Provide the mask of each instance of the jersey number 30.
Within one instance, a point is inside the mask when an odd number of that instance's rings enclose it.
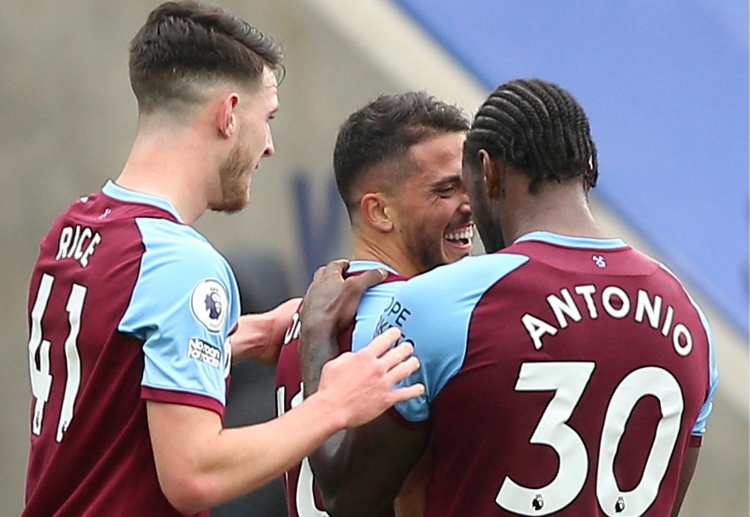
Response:
[[[32,433],[40,436],[43,422],[45,406],[51,392],[53,377],[50,373],[50,341],[44,339],[42,322],[50,297],[55,278],[48,274],[43,274],[31,314],[31,328],[28,346],[31,387],[35,402],[32,420]],[[73,283],[66,306],[66,310],[68,314],[69,332],[64,344],[64,351],[67,375],[55,440],[60,443],[73,417],[74,406],[80,385],[81,375],[81,367],[77,341],[80,329],[82,310],[87,291],[86,287]]]
[[[596,495],[602,510],[610,517],[632,517],[642,515],[655,500],[678,436],[684,404],[681,389],[673,375],[660,367],[644,367],[631,372],[618,384],[609,402],[602,429],[596,474]],[[556,477],[546,486],[539,488],[524,487],[508,477],[504,478],[495,502],[503,508],[521,515],[548,515],[561,510],[573,501],[583,488],[587,476],[589,459],[586,447],[580,435],[567,424],[594,371],[594,362],[543,362],[523,364],[515,387],[516,391],[543,391],[554,390],[555,394],[542,416],[530,440],[531,443],[548,445],[558,452],[559,468]],[[661,407],[662,417],[657,426],[654,441],[651,446],[640,483],[630,491],[622,492],[618,486],[614,472],[615,457],[628,420],[638,401],[648,395],[655,397]]]

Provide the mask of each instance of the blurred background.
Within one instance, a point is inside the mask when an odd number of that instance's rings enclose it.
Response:
[[[747,516],[749,512],[748,389],[748,2],[737,0],[633,0],[626,2],[498,2],[491,0],[216,0],[219,5],[244,18],[285,44],[288,75],[280,88],[281,110],[273,126],[277,153],[253,176],[251,207],[236,216],[205,214],[196,225],[234,265],[241,285],[244,312],[266,310],[288,297],[302,294],[315,268],[331,259],[349,256],[348,224],[332,178],[331,155],[337,128],[347,115],[381,93],[424,89],[473,113],[488,93],[507,79],[533,76],[557,82],[574,94],[588,112],[600,158],[600,182],[593,199],[595,213],[610,232],[662,260],[680,276],[706,312],[714,330],[722,378],[697,471],[682,516]],[[0,516],[18,515],[22,508],[28,437],[29,388],[25,305],[29,278],[40,240],[55,217],[77,197],[94,191],[121,171],[136,127],[136,106],[127,81],[127,44],[158,1],[70,0],[10,1],[0,11],[0,165],[1,333],[5,337],[0,372]],[[234,370],[226,424],[238,425],[265,420],[274,416],[273,369],[245,363]],[[285,515],[279,480],[254,495],[216,509],[212,515],[273,517]]]

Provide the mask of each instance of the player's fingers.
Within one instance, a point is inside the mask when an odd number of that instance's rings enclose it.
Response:
[[[329,262],[325,267],[325,268],[329,274],[334,274],[340,276],[342,275],[343,271],[345,271],[349,264],[349,261],[346,259],[337,259]]]
[[[391,390],[389,394],[389,401],[392,405],[399,402],[403,402],[423,395],[425,391],[424,385],[420,383],[417,383],[412,385]]]
[[[313,282],[319,281],[320,277],[322,277],[325,273],[325,266],[319,266],[315,271],[313,275]]]
[[[414,350],[413,344],[409,341],[405,341],[388,350],[382,355],[381,359],[385,364],[386,368],[389,370],[398,365],[413,354]]]
[[[401,334],[399,329],[395,327],[391,327],[377,336],[366,346],[359,350],[359,353],[369,354],[375,357],[379,357],[382,355],[400,338]],[[397,363],[393,360],[393,363],[387,367],[390,368]],[[407,355],[403,355],[401,359],[402,360]]]
[[[387,278],[387,272],[381,268],[375,268],[377,269],[368,270],[361,274],[354,277],[350,277],[347,281],[361,293],[362,293],[369,288],[383,281]]]
[[[338,259],[330,261],[328,264],[317,268],[313,275],[313,281],[318,281],[322,277],[330,275],[333,275],[341,277],[343,276],[343,271],[348,267],[349,261],[345,259]]]
[[[387,377],[388,381],[393,385],[407,378],[417,370],[419,369],[420,365],[418,358],[415,356],[411,356],[392,367],[388,370]]]

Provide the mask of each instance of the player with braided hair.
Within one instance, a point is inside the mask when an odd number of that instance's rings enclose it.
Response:
[[[488,254],[446,265],[404,283],[383,314],[379,328],[398,327],[414,347],[422,366],[409,382],[425,383],[425,395],[398,405],[376,420],[380,432],[362,438],[360,429],[346,431],[347,447],[334,456],[316,452],[310,460],[322,488],[336,481],[354,491],[356,478],[336,479],[336,474],[362,468],[379,469],[367,479],[401,480],[407,470],[377,458],[381,456],[419,457],[415,437],[422,436],[429,452],[425,517],[560,516],[677,516],[694,470],[718,380],[711,331],[703,313],[668,267],[603,232],[590,211],[588,194],[598,177],[596,149],[585,112],[571,94],[555,84],[537,79],[518,79],[499,86],[478,110],[464,146],[462,177],[470,197],[474,219]],[[312,309],[302,330],[320,337],[327,323]],[[320,366],[321,350],[334,357],[336,344],[312,339]],[[327,284],[323,282],[310,286],[309,301]],[[379,443],[380,448],[369,454],[359,443]]]

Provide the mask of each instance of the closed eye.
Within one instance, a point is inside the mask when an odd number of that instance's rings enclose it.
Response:
[[[440,188],[435,191],[437,195],[444,197],[448,197],[452,195],[456,190],[457,189],[453,186],[449,186],[449,187]]]

